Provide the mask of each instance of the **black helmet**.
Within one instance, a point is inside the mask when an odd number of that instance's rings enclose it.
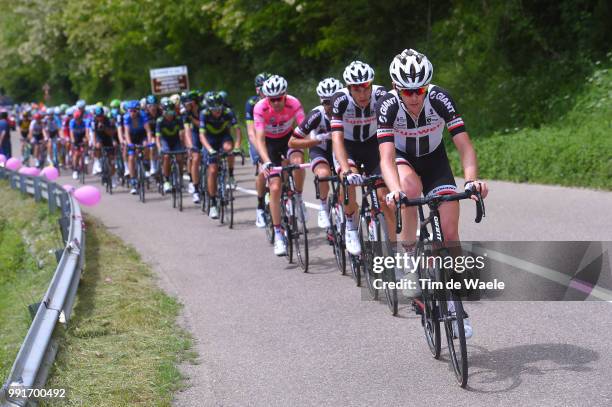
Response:
[[[263,72],[256,75],[255,80],[255,87],[261,87],[266,80],[271,76],[271,74],[267,72]]]
[[[206,100],[206,106],[210,109],[216,110],[222,108],[223,106],[223,100],[219,94],[216,94],[211,92],[211,94],[207,95]]]

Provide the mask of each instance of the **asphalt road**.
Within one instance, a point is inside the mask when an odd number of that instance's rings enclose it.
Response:
[[[120,188],[111,196],[104,194],[101,204],[84,212],[102,220],[109,230],[137,249],[159,276],[161,286],[185,305],[182,323],[194,336],[200,364],[183,366],[190,387],[176,395],[176,406],[416,405],[525,406],[612,406],[612,304],[605,301],[573,302],[482,302],[467,304],[475,334],[468,342],[470,370],[468,390],[456,386],[444,342],[441,362],[430,357],[420,322],[405,303],[401,304],[399,317],[391,317],[385,304],[364,299],[350,276],[341,276],[335,267],[331,249],[316,226],[316,211],[310,210],[311,271],[305,274],[282,258],[275,258],[262,230],[254,227],[255,197],[241,192],[236,195],[236,225],[233,231],[208,218],[185,197],[186,208],[182,214],[172,209],[169,198],[150,193],[146,205]],[[612,193],[607,192],[491,181],[485,222],[473,224],[474,209],[471,203],[462,203],[461,237],[466,240],[612,240]],[[252,166],[237,169],[238,185],[252,189]],[[314,203],[314,189],[310,175],[304,197]],[[99,186],[98,180],[90,176],[87,182]],[[60,183],[74,182],[63,177]]]

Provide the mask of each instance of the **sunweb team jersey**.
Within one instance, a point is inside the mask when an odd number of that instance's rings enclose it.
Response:
[[[424,104],[417,120],[413,119],[404,106],[395,90],[388,93],[382,98],[378,106],[378,126],[377,135],[379,143],[393,142],[398,150],[413,156],[418,157],[430,154],[438,148],[442,141],[443,132],[445,125],[452,137],[466,131],[464,122],[458,112],[453,100],[447,91],[431,83],[428,88],[428,93],[424,100]]]
[[[287,136],[294,128],[298,124],[302,122],[305,116],[301,103],[298,99],[290,95],[286,95],[284,108],[280,112],[276,112],[270,104],[267,98],[261,100],[254,106],[254,122],[256,130],[264,130],[266,138],[278,139]]]
[[[325,109],[321,104],[309,112],[303,121],[295,128],[294,135],[298,138],[307,138],[311,132],[315,131],[315,134],[330,133],[331,129],[330,121],[325,114]],[[328,149],[330,144],[327,140],[315,145],[324,150]]]
[[[363,109],[357,105],[351,96],[348,88],[344,88],[338,91],[332,98],[332,116],[331,125],[332,131],[342,131],[344,135],[344,139],[359,142],[363,142],[369,139],[375,135],[377,130],[376,121],[376,104],[386,92],[384,86],[372,85],[372,96],[368,105]]]

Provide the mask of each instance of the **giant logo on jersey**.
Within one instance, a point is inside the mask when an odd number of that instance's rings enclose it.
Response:
[[[434,100],[435,99],[440,101],[446,108],[449,113],[453,113],[455,112],[455,108],[453,107],[452,103],[446,95],[440,92],[432,90],[431,92],[430,90],[429,96],[430,100]]]
[[[382,115],[386,115],[387,113],[388,108],[395,104],[396,104],[396,98],[390,98],[392,99],[388,99],[383,102],[380,107],[380,112]]]

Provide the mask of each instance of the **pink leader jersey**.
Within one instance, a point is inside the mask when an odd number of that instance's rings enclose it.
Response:
[[[285,106],[281,112],[274,111],[267,98],[260,100],[254,107],[254,124],[256,129],[263,129],[266,137],[276,139],[282,138],[289,134],[293,131],[294,127],[303,121],[305,114],[301,104],[299,100],[291,95],[287,95],[285,101]]]

